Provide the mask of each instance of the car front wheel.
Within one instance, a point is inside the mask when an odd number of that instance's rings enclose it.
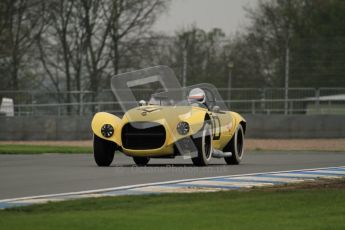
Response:
[[[97,165],[101,167],[105,167],[110,166],[114,158],[115,151],[117,147],[118,146],[114,143],[110,141],[105,140],[95,135],[93,137],[93,146],[94,158]]]
[[[133,159],[137,166],[146,166],[148,163],[150,159],[151,158],[145,157],[133,157]]]
[[[231,140],[225,148],[224,151],[227,152],[231,152],[232,154],[232,156],[230,157],[226,157],[224,158],[227,164],[230,165],[236,165],[240,164],[244,154],[244,131],[242,125],[239,125],[236,132]]]
[[[199,135],[194,139],[194,143],[198,151],[198,156],[193,158],[192,157],[192,161],[195,166],[207,166],[210,161],[212,157],[212,134],[211,125],[209,121],[205,121],[204,125],[200,132],[196,135]]]

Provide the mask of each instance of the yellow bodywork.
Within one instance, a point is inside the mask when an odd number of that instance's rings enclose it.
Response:
[[[169,156],[174,154],[174,143],[183,138],[196,134],[203,127],[205,119],[211,120],[214,128],[213,130],[216,134],[220,134],[220,138],[214,138],[212,142],[213,148],[220,150],[224,148],[231,139],[240,123],[245,121],[240,115],[234,112],[227,111],[215,113],[199,107],[185,106],[155,106],[142,106],[130,110],[124,115],[122,119],[112,114],[103,112],[95,114],[91,124],[93,133],[103,139],[116,143],[122,150],[126,154],[132,156],[148,156],[150,157]],[[140,150],[126,149],[122,146],[121,133],[124,125],[130,122],[146,122],[156,122],[161,124],[165,127],[166,133],[166,138],[165,143],[160,149]],[[180,135],[177,131],[177,124],[182,121],[187,122],[190,126],[190,130],[188,134],[184,135]],[[101,127],[106,124],[111,124],[114,128],[114,135],[109,138],[104,137],[101,132]]]

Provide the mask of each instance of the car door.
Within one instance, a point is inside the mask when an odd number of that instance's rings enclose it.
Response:
[[[217,149],[223,149],[228,142],[230,141],[231,137],[231,133],[230,133],[233,123],[233,121],[231,115],[227,112],[220,111],[218,112],[214,112],[210,113],[211,120],[212,124],[213,134],[213,147]]]

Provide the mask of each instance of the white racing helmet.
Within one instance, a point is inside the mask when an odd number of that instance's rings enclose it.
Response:
[[[206,100],[206,95],[204,91],[202,89],[198,88],[195,88],[193,89],[189,92],[188,101],[190,104],[197,103],[205,104]]]

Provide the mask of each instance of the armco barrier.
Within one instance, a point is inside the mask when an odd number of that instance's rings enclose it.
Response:
[[[91,126],[91,117],[85,117],[73,116],[63,117],[44,116],[40,117],[0,117],[0,140],[83,140],[92,139]]]
[[[345,138],[345,116],[343,115],[270,115],[246,115],[245,117],[248,123],[247,127],[247,137],[254,138],[324,138]]]
[[[345,138],[345,116],[337,115],[290,115],[286,116],[282,115],[245,115],[247,122],[247,137],[252,138]],[[90,117],[71,116],[65,117],[55,117],[49,116],[43,117],[8,117],[0,116],[0,140],[87,140],[92,138],[90,123],[92,118]]]

